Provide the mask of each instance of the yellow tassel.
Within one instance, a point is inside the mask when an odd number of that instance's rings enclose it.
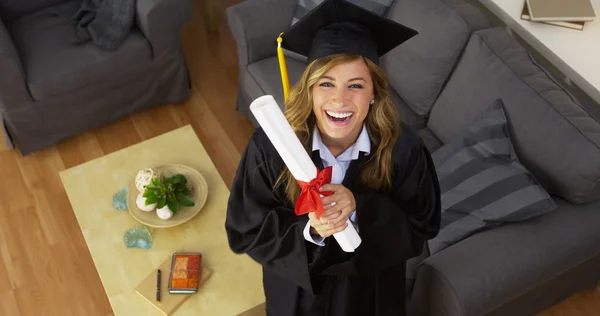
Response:
[[[289,85],[289,81],[286,63],[284,54],[283,49],[281,46],[282,41],[282,37],[281,37],[283,33],[281,33],[277,39],[277,52],[279,63],[282,81],[284,95],[284,99],[286,102],[288,97],[290,88]]]

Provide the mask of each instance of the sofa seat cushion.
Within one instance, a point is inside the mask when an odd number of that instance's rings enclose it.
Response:
[[[272,95],[282,109],[283,111],[285,109],[285,105],[283,93],[283,89],[278,60],[277,57],[270,57],[248,65],[248,74],[256,81],[257,85],[250,89],[254,91],[247,92],[249,97],[253,100],[263,95]],[[291,58],[287,58],[286,63],[288,72],[288,76],[290,84],[290,89],[297,83],[306,67],[306,64]]]
[[[455,71],[433,107],[427,126],[445,143],[460,135],[474,118],[478,117],[487,106],[500,97],[503,101],[515,150],[521,162],[536,178],[549,193],[557,195],[574,203],[592,202],[600,198],[600,124],[569,94],[501,27],[474,32]]]
[[[565,280],[560,285],[553,282],[557,279],[561,279],[561,275],[577,268],[600,254],[600,211],[600,202],[586,205],[575,205],[556,198],[557,207],[553,212],[524,221],[503,226],[483,232],[462,241],[426,258],[419,267],[412,297],[416,301],[410,304],[424,309],[415,315],[484,315],[501,306],[506,309],[504,315],[531,315],[557,300],[562,299],[585,287],[593,288],[600,277],[600,269],[593,269],[593,273]],[[514,308],[508,313],[512,301],[530,293],[537,290],[538,305],[519,310]]]
[[[469,38],[472,31],[471,25],[457,12],[440,0],[395,0],[387,14],[388,18],[416,30],[419,34],[389,52],[381,58],[381,65],[389,75],[391,85],[413,110],[418,116],[427,117],[434,102],[451,72]]]
[[[42,100],[100,82],[107,82],[114,81],[116,77],[131,75],[141,69],[149,67],[152,61],[150,44],[142,34],[136,28],[132,29],[128,37],[116,51],[104,51],[97,47],[91,42],[79,45],[70,43],[74,37],[75,27],[69,19],[52,15],[51,8],[26,15],[14,21],[10,27],[10,31],[20,55],[27,78],[28,86],[34,99]]]

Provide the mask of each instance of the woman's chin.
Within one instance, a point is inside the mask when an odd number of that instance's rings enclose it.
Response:
[[[326,127],[326,133],[330,138],[337,139],[343,139],[347,138],[351,134],[353,125],[339,126],[327,124]]]

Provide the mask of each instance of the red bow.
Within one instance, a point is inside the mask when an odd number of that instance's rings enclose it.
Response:
[[[316,211],[317,218],[320,218],[324,210],[320,195],[328,196],[334,193],[329,191],[325,192],[318,192],[319,188],[323,185],[331,182],[332,172],[332,167],[330,166],[318,172],[316,177],[308,183],[303,181],[297,180],[301,188],[301,193],[295,205],[295,211],[296,215],[301,215]]]

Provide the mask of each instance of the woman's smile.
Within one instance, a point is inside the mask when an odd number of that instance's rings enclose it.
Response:
[[[328,118],[328,122],[332,125],[337,126],[345,126],[351,123],[351,122],[354,118],[353,114],[355,113],[351,111],[341,111],[329,110],[325,110],[326,117]]]

